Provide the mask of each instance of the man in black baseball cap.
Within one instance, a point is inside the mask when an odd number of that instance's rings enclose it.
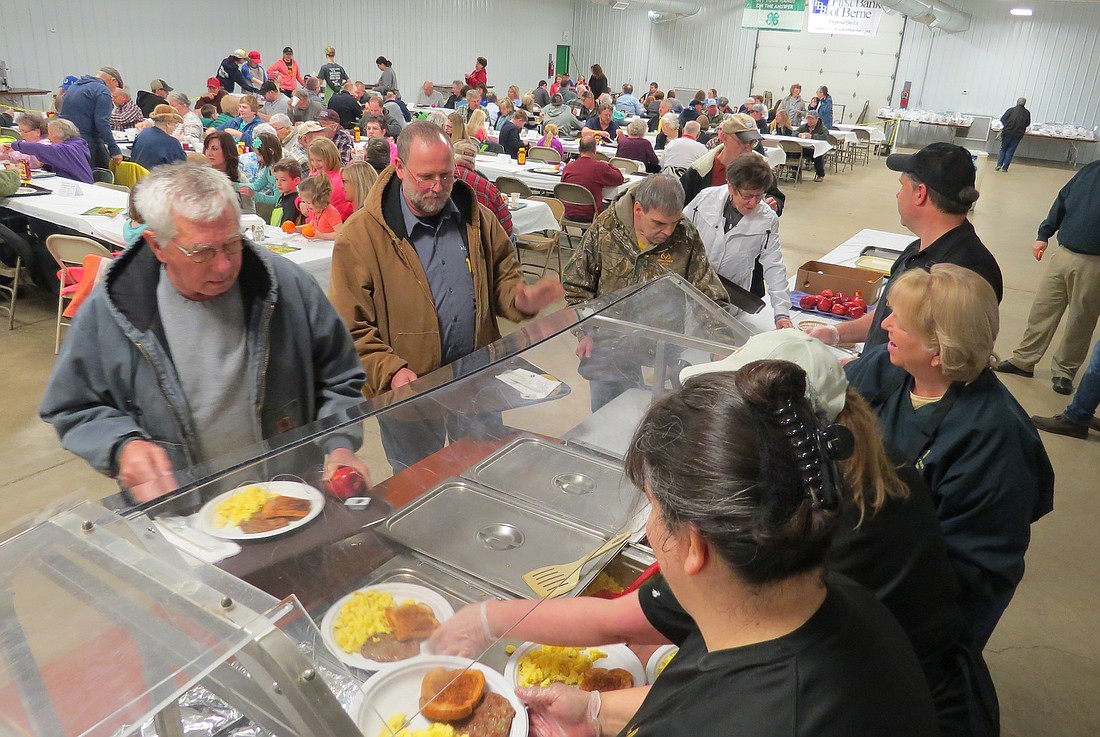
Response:
[[[913,268],[929,268],[936,263],[952,263],[975,271],[990,283],[1000,301],[1003,290],[1001,271],[995,259],[976,234],[967,214],[980,195],[975,187],[975,167],[969,150],[947,142],[936,142],[912,154],[893,154],[887,158],[887,168],[901,173],[897,202],[901,223],[919,236],[894,263],[888,283],[878,301],[876,309],[860,318],[837,325],[814,328],[809,333],[830,344],[864,342],[864,353],[888,340],[880,322],[891,313],[887,302],[889,287],[896,277]]]

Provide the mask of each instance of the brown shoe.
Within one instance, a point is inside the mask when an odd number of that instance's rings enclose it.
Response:
[[[1033,371],[1023,369],[1017,366],[1006,359],[993,366],[994,371],[1016,375],[1028,378],[1031,378],[1035,375]]]
[[[1100,431],[1100,417],[1093,416],[1090,420],[1089,425],[1092,430]]]
[[[1066,419],[1061,415],[1057,415],[1053,417],[1030,416],[1032,421],[1038,429],[1055,434],[1063,435],[1080,439],[1085,439],[1088,435],[1089,427],[1072,422]]]

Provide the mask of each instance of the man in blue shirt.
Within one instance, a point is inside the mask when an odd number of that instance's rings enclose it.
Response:
[[[616,108],[626,114],[631,115],[644,116],[646,112],[639,100],[633,96],[633,89],[632,85],[628,83],[623,85],[622,92],[616,99]]]
[[[613,112],[611,107],[606,104],[597,108],[596,114],[588,119],[582,132],[582,137],[587,137],[589,136],[608,141],[613,141],[616,139],[619,126],[612,118]]]
[[[93,168],[108,168],[109,161],[122,162],[123,155],[114,139],[110,124],[110,117],[114,108],[113,94],[124,85],[120,74],[114,67],[104,66],[93,76],[84,76],[72,85],[65,94],[63,110],[60,116],[74,124],[88,144],[92,157],[91,164]]]

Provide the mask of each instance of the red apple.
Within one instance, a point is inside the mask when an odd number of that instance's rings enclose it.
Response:
[[[334,496],[342,500],[363,495],[368,488],[362,475],[350,466],[339,466],[332,474],[328,482],[328,491]]]
[[[848,307],[842,303],[839,302],[834,304],[831,310],[832,314],[842,316],[847,315]]]
[[[819,302],[819,298],[813,295],[804,295],[800,301],[800,307],[805,310],[809,310],[817,308]]]
[[[831,289],[824,289],[819,292],[819,296],[825,298],[832,298],[834,294]]]
[[[842,292],[836,292],[834,295],[834,302],[838,302],[843,304],[847,302],[849,298],[849,296]]]
[[[856,304],[852,304],[847,307],[847,316],[854,319],[861,317],[865,314],[865,307],[861,305]]]
[[[827,313],[831,311],[833,307],[834,301],[831,297],[820,297],[818,303],[818,309],[823,312]]]

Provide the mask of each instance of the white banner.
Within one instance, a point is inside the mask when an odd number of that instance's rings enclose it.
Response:
[[[811,33],[870,36],[876,36],[883,11],[880,5],[872,0],[810,0],[807,30]]]

